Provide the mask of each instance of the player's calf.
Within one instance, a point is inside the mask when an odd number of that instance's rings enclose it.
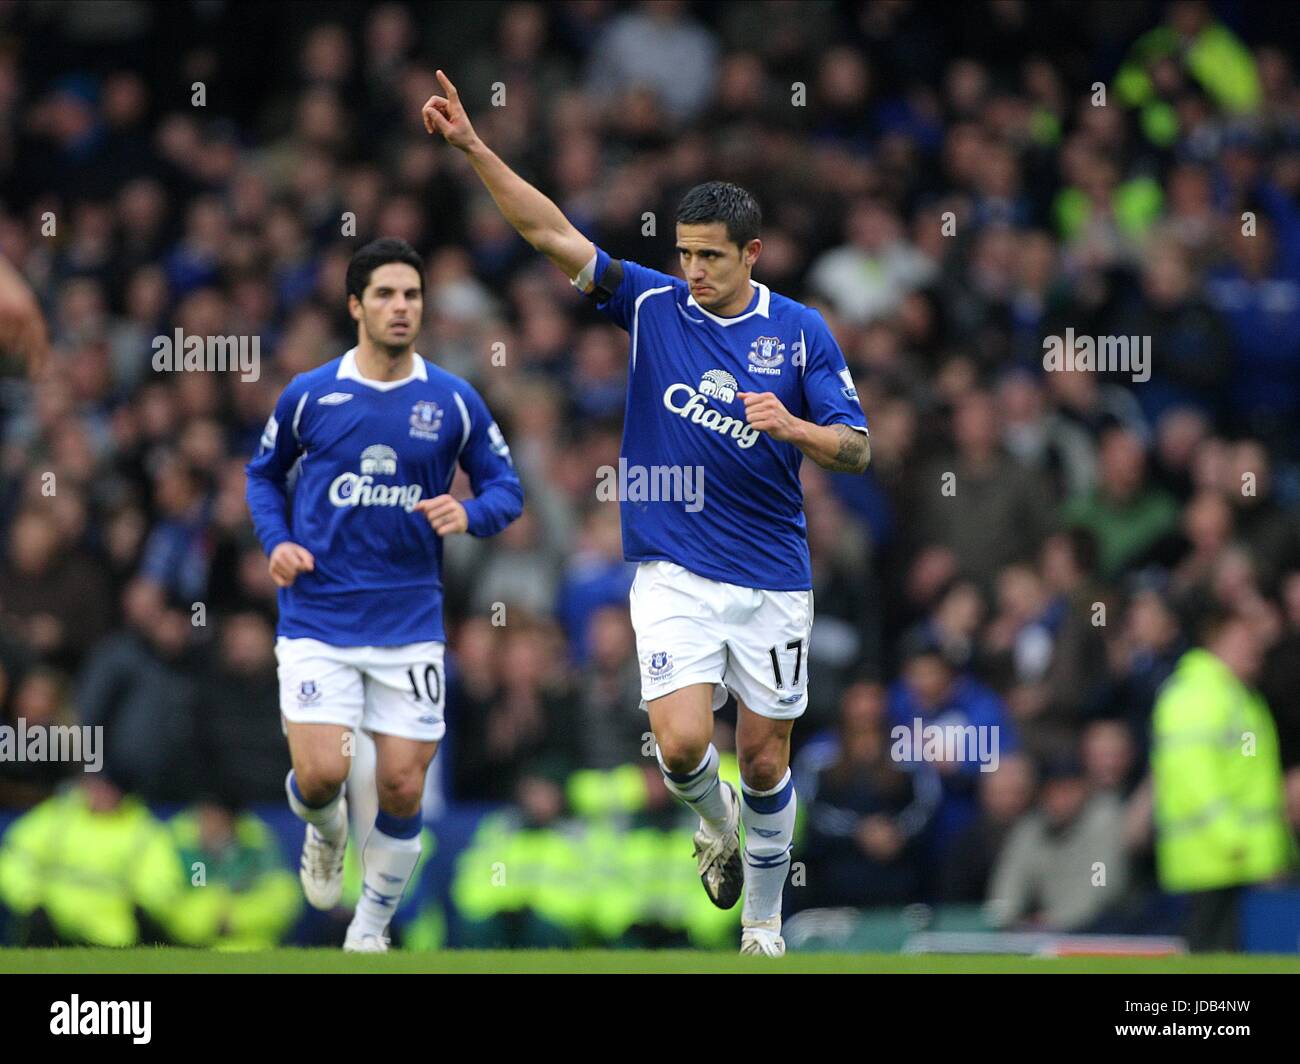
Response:
[[[362,894],[348,932],[345,949],[363,951],[386,949],[386,932],[420,859],[422,826],[421,803],[427,769],[438,744],[380,733],[375,735],[379,776],[375,782],[379,800],[379,809],[372,828],[366,832],[361,853],[363,878]]]
[[[295,814],[306,823],[303,848],[300,860],[300,877],[306,898],[313,907],[327,912],[337,905],[341,894],[344,856],[346,851],[348,822],[345,799],[340,789],[325,804],[313,804],[304,796],[292,769],[286,779],[286,791],[290,807]]]
[[[700,817],[700,826],[694,837],[694,847],[700,879],[712,903],[727,910],[739,900],[744,874],[740,858],[740,828],[739,803],[732,787],[718,779],[719,754],[710,741],[713,727],[712,704],[715,694],[714,684],[692,684],[646,703],[656,740],[656,753],[667,789]]]
[[[368,939],[385,939],[387,930],[420,858],[421,848],[422,817],[418,811],[410,816],[394,816],[381,808],[362,848],[363,883],[361,897],[348,930],[347,940],[359,945],[344,947],[351,949],[365,949],[360,943]]]
[[[740,813],[739,802],[731,785],[721,781],[718,774],[719,756],[715,747],[710,743],[703,759],[688,772],[671,772],[660,752],[659,759],[667,789],[700,816],[700,826],[694,837],[694,850],[701,882],[714,904],[723,909],[732,908],[739,899],[744,880],[744,873],[740,858]]]
[[[745,880],[745,899],[741,918],[746,933],[742,939],[742,952],[760,952],[771,957],[784,952],[784,944],[779,935],[784,884],[789,872],[797,803],[791,772],[787,768],[779,784],[766,790],[753,787],[742,778],[742,818],[745,828],[744,866]]]

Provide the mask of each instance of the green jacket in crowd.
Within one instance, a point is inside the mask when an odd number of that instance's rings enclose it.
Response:
[[[0,903],[19,918],[43,908],[61,940],[95,946],[124,947],[140,942],[137,907],[164,928],[184,886],[182,864],[168,831],[139,799],[127,795],[111,812],[95,812],[89,808],[83,790],[76,788],[46,800],[13,823],[0,842]]]
[[[216,852],[203,848],[198,816],[191,810],[177,815],[167,822],[184,872],[189,879],[168,915],[167,926],[175,940],[186,945],[232,950],[268,949],[278,945],[292,929],[301,911],[301,892],[297,877],[287,869],[274,834],[259,817],[246,812],[234,820],[234,837],[228,846]]]
[[[1156,62],[1170,60],[1182,65],[1218,108],[1233,114],[1250,114],[1258,108],[1262,95],[1257,66],[1250,49],[1223,24],[1217,22],[1204,27],[1191,42],[1184,42],[1172,26],[1161,25],[1141,35],[1131,48],[1116,77],[1118,99],[1124,106],[1138,109],[1143,132],[1152,143],[1162,147],[1172,147],[1179,135],[1179,119],[1173,102],[1160,96],[1149,73]]]
[[[1153,720],[1152,773],[1157,866],[1161,887],[1170,892],[1203,891],[1266,881],[1286,872],[1294,856],[1294,844],[1285,817],[1283,781],[1276,730],[1265,701],[1237,678],[1223,661],[1203,648],[1186,652],[1156,699]]]

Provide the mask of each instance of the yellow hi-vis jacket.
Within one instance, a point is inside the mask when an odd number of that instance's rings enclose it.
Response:
[[[1186,652],[1157,697],[1153,718],[1152,773],[1157,866],[1161,887],[1170,892],[1202,891],[1269,880],[1286,870],[1294,857],[1294,843],[1285,819],[1282,774],[1275,726],[1263,698],[1239,681],[1222,660],[1202,648]]]
[[[136,905],[164,926],[184,885],[182,865],[168,831],[139,799],[127,796],[112,812],[90,811],[80,788],[49,798],[13,823],[0,841],[0,903],[21,917],[43,907],[61,938],[91,945],[115,947],[135,945],[140,937],[134,912]]]

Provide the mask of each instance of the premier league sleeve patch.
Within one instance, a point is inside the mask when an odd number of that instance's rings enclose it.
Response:
[[[840,371],[839,375],[845,386],[841,390],[846,399],[854,400],[858,399],[858,394],[849,369],[847,368]]]

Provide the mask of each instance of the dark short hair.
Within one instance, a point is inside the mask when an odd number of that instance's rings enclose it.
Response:
[[[347,295],[354,295],[360,300],[374,270],[384,265],[395,262],[413,266],[420,278],[420,288],[423,295],[424,265],[422,257],[408,242],[399,238],[386,237],[372,241],[356,251],[349,262],[346,275]]]
[[[762,222],[761,210],[755,198],[746,190],[729,182],[713,181],[695,186],[684,195],[677,209],[676,222],[684,224],[704,224],[719,222],[725,223],[728,240],[742,248],[758,236]]]
[[[1233,607],[1216,600],[1207,600],[1192,607],[1193,625],[1201,647],[1207,647],[1218,641],[1226,630],[1236,624],[1246,622],[1246,617]]]
[[[1064,536],[1074,563],[1081,573],[1087,576],[1094,576],[1099,559],[1099,544],[1097,535],[1087,527],[1076,525],[1066,529]]]

